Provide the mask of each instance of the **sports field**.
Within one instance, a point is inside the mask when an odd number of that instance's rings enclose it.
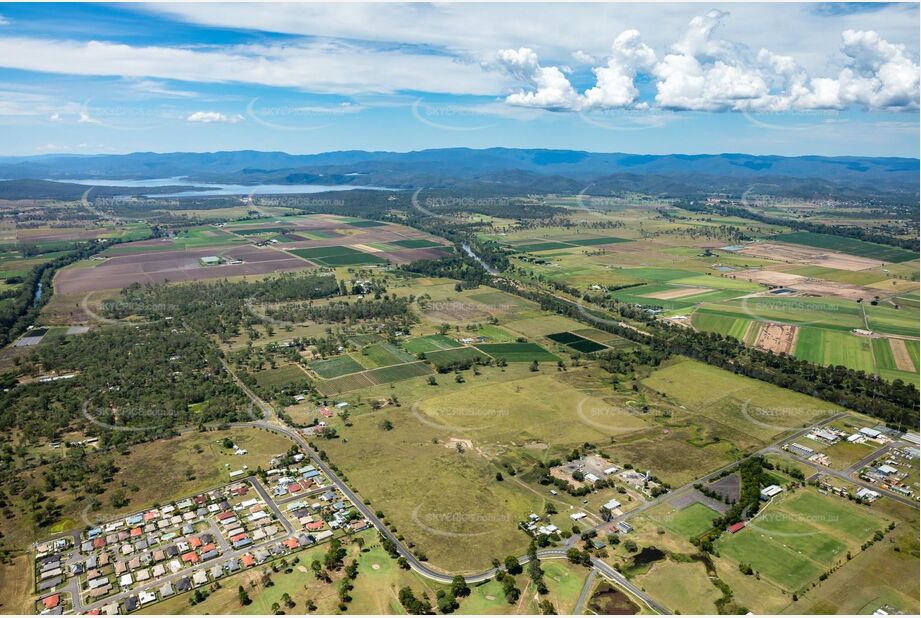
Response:
[[[743,530],[733,535],[723,534],[716,545],[721,554],[736,561],[751,565],[755,571],[790,592],[801,589],[817,579],[819,575],[845,556],[848,551],[856,553],[862,543],[870,539],[876,530],[885,528],[885,522],[868,509],[831,495],[822,496],[811,490],[801,490],[768,506]]]

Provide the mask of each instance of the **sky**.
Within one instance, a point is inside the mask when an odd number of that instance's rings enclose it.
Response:
[[[693,3],[674,4],[436,3],[316,4],[0,4],[0,155],[252,150],[310,153],[352,149],[402,151],[449,147],[555,148],[651,154],[744,152],[753,154],[919,156],[919,19],[917,3]]]

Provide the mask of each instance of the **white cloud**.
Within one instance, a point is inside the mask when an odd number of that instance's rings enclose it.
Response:
[[[477,63],[461,61],[450,56],[375,50],[351,45],[315,42],[293,45],[246,45],[205,50],[174,47],[139,47],[116,43],[95,41],[83,42],[0,36],[0,66],[25,70],[65,74],[177,80],[203,83],[232,82],[303,89],[318,93],[354,94],[359,93],[390,93],[404,90],[456,94],[494,95],[510,84],[505,76],[485,70]]]
[[[581,105],[580,97],[559,67],[541,67],[536,53],[528,48],[521,48],[517,50],[509,49],[498,51],[498,61],[510,74],[532,86],[535,90],[528,92],[521,90],[508,96],[505,100],[510,104],[537,108],[567,110],[578,109]]]
[[[88,111],[81,110],[78,115],[78,123],[85,124],[102,124],[102,122],[92,117]]]
[[[595,57],[581,50],[578,50],[572,53],[572,57],[578,62],[584,64],[593,64],[597,61]]]
[[[5,26],[10,24],[10,21],[6,18],[4,16],[0,15],[0,26]]]
[[[626,30],[616,37],[604,65],[592,69],[596,79],[594,86],[579,94],[559,68],[552,66],[540,66],[535,52],[528,48],[499,51],[500,62],[515,78],[531,86],[505,98],[508,104],[556,110],[583,111],[644,107],[645,103],[638,102],[637,75],[643,73],[655,79],[655,106],[669,110],[765,112],[794,110],[845,109],[855,105],[871,110],[914,110],[919,108],[919,68],[902,45],[891,44],[874,31],[847,30],[842,34],[840,50],[844,66],[835,77],[813,77],[791,56],[778,54],[762,48],[755,54],[746,46],[715,36],[728,14],[715,9],[702,16],[694,17],[661,60],[657,61],[656,52],[643,42],[638,30]]]
[[[62,118],[59,112],[53,112],[49,117],[49,121],[54,122],[59,122]]]
[[[191,114],[185,119],[189,122],[202,123],[224,123],[235,124],[243,120],[242,116],[238,114],[226,115],[220,112],[208,111],[199,111]]]

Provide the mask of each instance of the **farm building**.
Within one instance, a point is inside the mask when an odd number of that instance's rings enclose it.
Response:
[[[603,517],[607,522],[611,519],[613,511],[618,509],[621,507],[621,503],[617,499],[612,499],[607,502],[601,506],[600,511]]]
[[[726,530],[732,534],[737,533],[745,527],[745,522],[738,522],[731,525]]]
[[[203,266],[212,266],[221,264],[221,258],[217,256],[205,256],[200,258],[200,261]]]
[[[778,485],[771,485],[764,488],[760,491],[760,498],[763,500],[769,500],[773,497],[783,492],[783,488]]]

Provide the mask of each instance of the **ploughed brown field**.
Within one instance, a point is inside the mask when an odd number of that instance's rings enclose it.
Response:
[[[160,251],[122,255],[98,262],[95,266],[63,269],[56,275],[54,285],[57,293],[69,294],[108,289],[121,289],[133,283],[161,283],[165,281],[187,281],[248,275],[259,275],[268,273],[312,268],[312,264],[297,257],[269,247],[257,247],[250,245],[235,245],[190,250]],[[224,264],[216,266],[201,266],[200,258],[208,256],[221,256],[225,258],[243,260],[244,264]]]

